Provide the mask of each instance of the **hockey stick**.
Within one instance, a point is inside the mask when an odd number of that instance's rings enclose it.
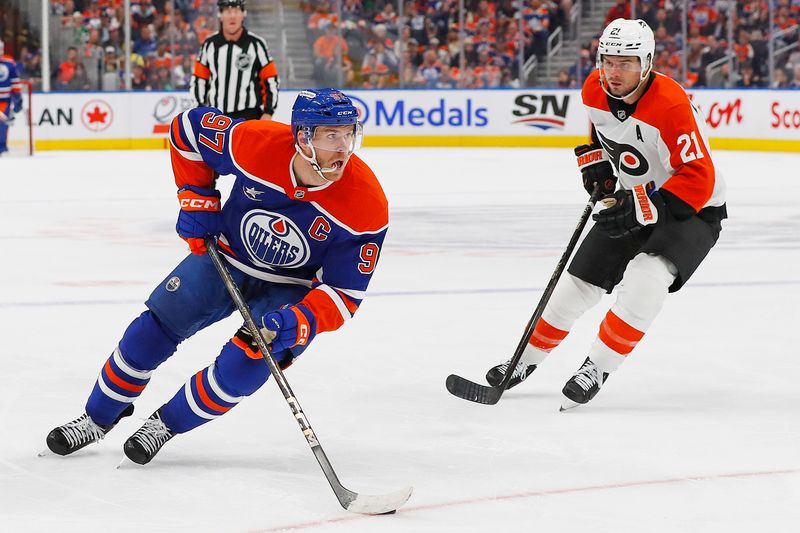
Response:
[[[393,513],[409,499],[412,492],[412,486],[384,495],[365,495],[354,492],[344,487],[339,480],[312,428],[289,385],[282,371],[277,364],[269,347],[254,320],[250,310],[233,278],[226,268],[218,251],[214,238],[208,237],[205,241],[208,253],[227,289],[241,314],[273,376],[299,425],[339,502],[344,509],[352,512],[364,514],[384,514]]]
[[[497,403],[506,389],[513,376],[514,370],[521,359],[525,348],[545,307],[548,302],[557,283],[598,199],[599,193],[599,186],[595,186],[590,198],[583,211],[576,227],[565,250],[562,255],[515,351],[502,382],[495,387],[478,384],[452,373],[446,380],[446,388],[452,394],[463,399],[482,404],[493,405]]]

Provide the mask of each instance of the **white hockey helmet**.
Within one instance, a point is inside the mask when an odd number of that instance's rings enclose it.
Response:
[[[604,91],[608,93],[604,83],[604,73],[602,67],[602,59],[603,55],[616,56],[634,56],[639,58],[641,66],[640,82],[646,79],[653,67],[655,48],[655,41],[653,32],[646,22],[640,19],[635,20],[619,18],[611,22],[604,30],[599,40],[596,62],[596,67],[600,74],[600,82]]]

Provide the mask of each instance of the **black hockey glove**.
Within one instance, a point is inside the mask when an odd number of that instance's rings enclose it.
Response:
[[[588,194],[592,194],[595,184],[599,184],[600,197],[612,194],[616,187],[616,183],[617,179],[614,175],[612,165],[599,143],[577,146],[574,150],[582,176],[583,185]]]
[[[613,203],[610,207],[602,210],[592,216],[596,224],[612,238],[619,238],[629,236],[637,232],[644,227],[659,222],[659,216],[663,219],[666,215],[666,208],[663,200],[659,192],[654,192],[649,195],[644,185],[637,185],[631,190],[620,190],[601,201],[606,205]]]

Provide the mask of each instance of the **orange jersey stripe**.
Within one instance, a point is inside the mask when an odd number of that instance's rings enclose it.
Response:
[[[173,139],[176,145],[179,149],[188,152],[194,151],[183,140],[180,134],[180,130],[178,120],[173,120],[170,126]]]
[[[528,343],[543,351],[548,353],[560,344],[567,335],[568,331],[561,330],[552,326],[543,319],[539,319]]]
[[[210,70],[206,66],[199,62],[196,62],[194,68],[193,73],[196,77],[201,78],[206,80],[210,79]]]
[[[644,335],[644,333],[631,326],[621,319],[611,311],[609,311],[601,324],[599,334],[599,338],[603,343],[614,351],[622,355],[628,355],[634,348]]]
[[[278,75],[277,69],[273,61],[262,68],[259,73],[259,77],[262,81],[270,77],[274,77]]]
[[[334,290],[341,298],[347,308],[351,314],[355,314],[358,308],[358,304],[354,302],[345,294],[339,290],[334,288]]]
[[[202,371],[200,371],[195,375],[195,380],[198,393],[201,399],[206,406],[216,411],[227,412],[233,407],[223,406],[218,404],[211,399],[208,395],[203,385],[202,378]]]
[[[328,294],[321,290],[313,289],[304,297],[301,303],[307,306],[315,316],[317,329],[316,330],[317,334],[327,331],[332,331],[338,329],[344,322],[344,318],[339,310]]]
[[[175,134],[171,136],[178,145],[170,144],[170,156],[176,185],[180,188],[185,185],[191,185],[206,188],[212,188],[214,181],[214,173],[212,169],[202,161],[193,161],[185,158],[179,151],[184,151],[195,152],[190,149],[185,150],[179,145],[185,145],[178,134],[180,126],[178,123],[182,115],[178,115],[173,121],[171,126]]]
[[[145,387],[145,385],[137,385],[131,384],[125,381],[114,373],[109,361],[106,361],[106,364],[104,366],[104,371],[109,379],[116,385],[121,388],[127,391],[134,393],[140,393]]]

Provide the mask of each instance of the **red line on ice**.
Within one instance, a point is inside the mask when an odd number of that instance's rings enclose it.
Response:
[[[594,491],[621,489],[636,487],[736,478],[758,477],[778,475],[800,474],[800,469],[786,469],[786,470],[734,473],[662,479],[623,483],[619,483],[537,491],[528,491],[506,495],[485,497],[401,508],[397,514],[441,509],[480,503],[487,503],[538,497]],[[392,520],[391,515],[382,518],[365,515],[349,514],[341,517],[256,530],[252,533],[264,533],[299,530],[345,522],[373,519]]]

